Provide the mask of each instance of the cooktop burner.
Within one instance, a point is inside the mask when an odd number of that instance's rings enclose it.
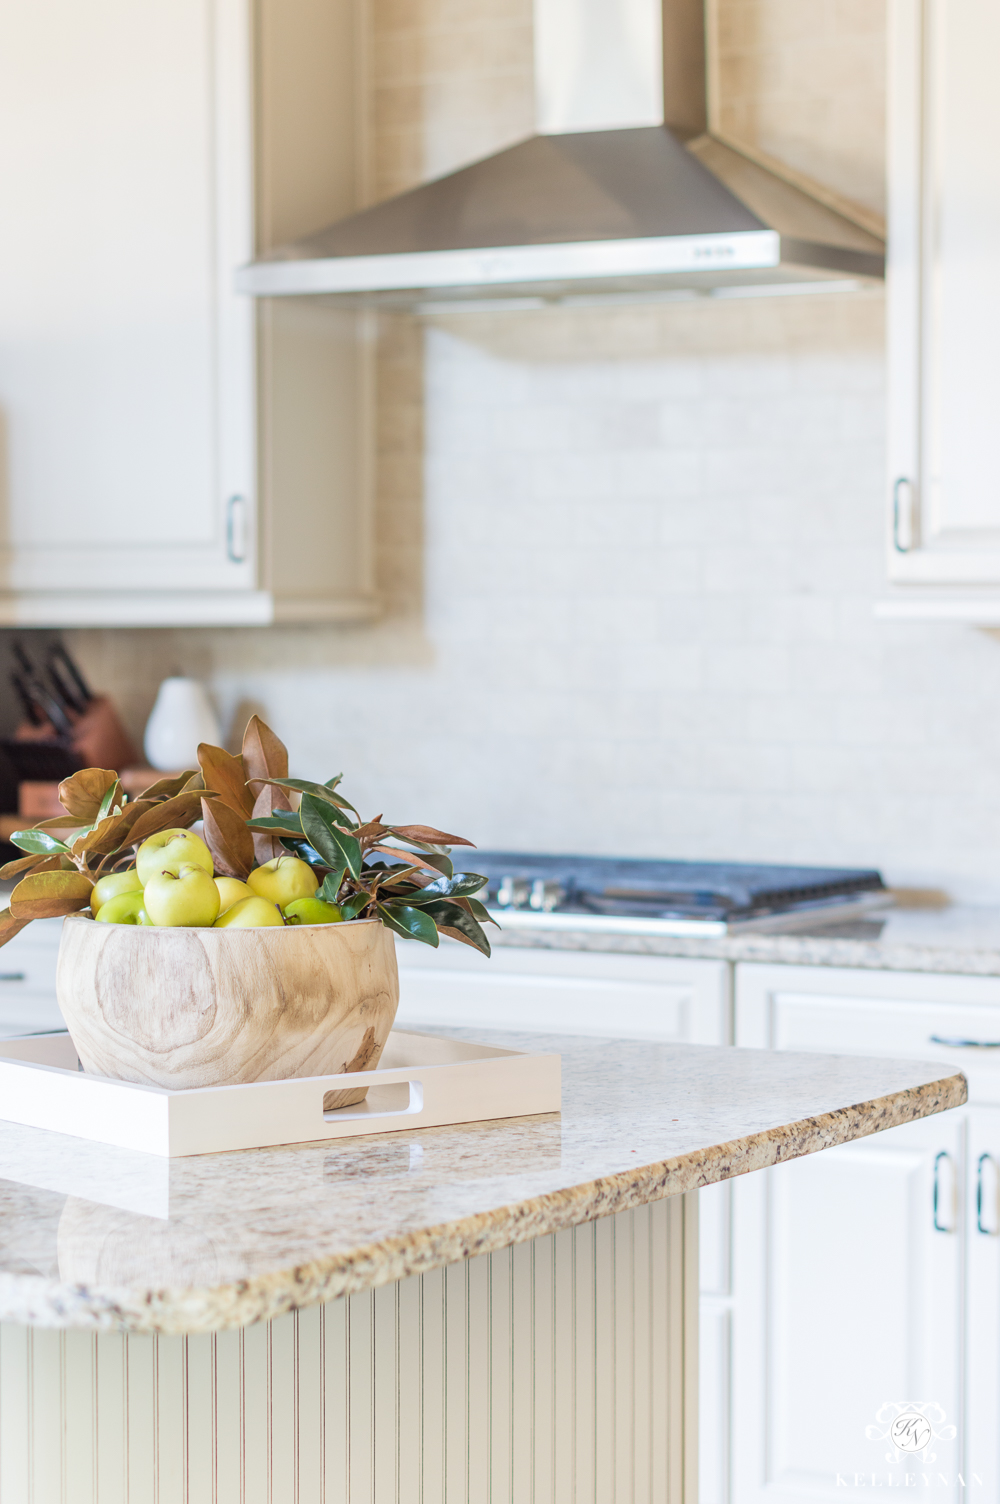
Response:
[[[658,932],[726,932],[732,929],[801,919],[839,919],[885,905],[891,900],[880,874],[874,870],[715,862],[708,863],[483,851],[468,854],[468,865],[489,878],[486,902],[506,922],[594,927],[635,928],[638,921]]]

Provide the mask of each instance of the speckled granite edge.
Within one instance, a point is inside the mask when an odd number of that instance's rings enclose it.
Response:
[[[995,949],[885,942],[812,934],[757,933],[714,938],[693,938],[552,930],[512,930],[502,936],[490,935],[493,946],[664,956],[677,958],[845,968],[852,969],[986,976],[1000,976],[1000,951]]]
[[[37,1276],[0,1274],[0,1318],[39,1326],[192,1334],[239,1327],[369,1289],[661,1199],[767,1167],[962,1105],[968,1099],[965,1076],[954,1074],[920,1086],[773,1129],[441,1225],[398,1236],[279,1272],[218,1287],[161,1289],[141,1295],[134,1290],[66,1285]]]

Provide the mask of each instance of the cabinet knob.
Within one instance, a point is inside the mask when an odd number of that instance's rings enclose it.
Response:
[[[226,515],[226,551],[229,561],[235,563],[246,562],[246,506],[244,496],[234,495],[228,499]]]

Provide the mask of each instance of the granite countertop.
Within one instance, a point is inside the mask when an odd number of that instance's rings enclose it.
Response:
[[[515,1047],[558,1050],[563,1056],[563,1113],[170,1161],[0,1122],[0,1318],[43,1325],[190,1333],[237,1326],[372,1287],[769,1165],[956,1106],[966,1100],[966,1078],[939,1064],[573,1038],[521,1037],[465,1030],[462,1036]]]
[[[632,933],[564,929],[520,928],[512,918],[500,934],[490,930],[492,944],[755,962],[902,971],[1000,976],[1000,908],[970,905],[909,906],[904,902],[868,918],[801,928],[767,931],[746,930],[729,936],[679,937]]]

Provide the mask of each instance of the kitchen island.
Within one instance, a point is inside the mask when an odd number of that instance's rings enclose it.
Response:
[[[940,1112],[966,1101],[965,1077],[935,1064],[573,1038],[546,1042],[564,1056],[563,1114],[171,1161],[0,1123],[0,1499],[37,1504],[133,1501],[413,1501],[629,1499],[691,1504],[695,1497],[697,1188]]]

